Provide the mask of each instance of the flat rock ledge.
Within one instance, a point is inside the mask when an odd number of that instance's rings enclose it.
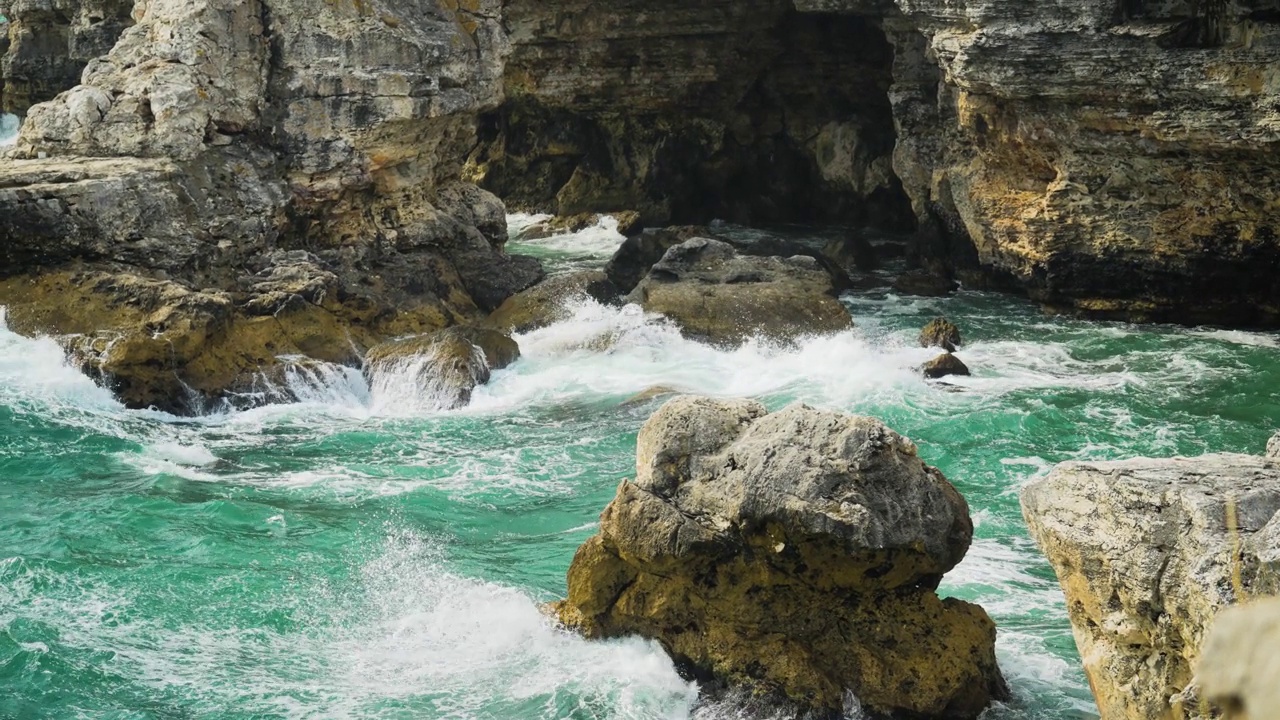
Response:
[[[1194,677],[1206,633],[1219,611],[1244,599],[1278,593],[1280,582],[1280,459],[1221,454],[1186,458],[1064,463],[1022,490],[1022,507],[1030,531],[1054,568],[1066,597],[1067,609],[1086,672],[1104,720],[1164,720],[1200,718],[1200,695]]]
[[[637,635],[657,639],[687,675],[701,681],[705,691],[729,689],[815,717],[838,717],[849,691],[876,717],[973,718],[1008,693],[994,655],[995,626],[981,607],[934,594],[941,577],[963,558],[973,535],[967,503],[941,473],[920,460],[915,445],[876,420],[794,405],[770,414],[759,402],[679,396],[667,402],[647,421],[638,437],[636,480],[624,481],[601,516],[600,532],[580,547],[568,572],[568,598],[551,607],[562,623],[591,638]]]

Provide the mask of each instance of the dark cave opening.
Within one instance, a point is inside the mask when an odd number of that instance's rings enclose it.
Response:
[[[524,1],[508,6],[515,47],[506,69],[507,101],[481,120],[480,145],[470,160],[482,185],[504,199],[511,209],[568,214],[637,210],[648,225],[702,223],[715,219],[750,225],[788,224],[860,226],[902,234],[916,230],[916,218],[891,163],[896,136],[890,95],[894,50],[876,20],[863,16],[796,12],[790,3],[767,1],[739,15],[686,9],[682,27],[656,27],[628,34],[617,29],[643,18],[630,2],[608,10],[585,6],[571,37],[557,35],[553,25]]]

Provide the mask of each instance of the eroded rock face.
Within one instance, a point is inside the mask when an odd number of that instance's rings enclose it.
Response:
[[[1248,597],[1278,593],[1280,583],[1280,461],[1243,455],[1211,455],[1198,458],[1144,459],[1099,463],[1066,463],[1024,488],[1021,505],[1032,534],[1055,569],[1065,594],[1072,626],[1101,714],[1107,720],[1171,720],[1177,717],[1173,702],[1182,701],[1184,717],[1197,717],[1197,693],[1191,682],[1207,631],[1222,608]]]
[[[887,96],[892,49],[871,20],[855,17],[801,15],[788,0],[715,0],[691,5],[673,0],[612,2],[516,0],[503,9],[513,48],[503,76],[507,102],[489,118],[485,141],[472,162],[482,184],[517,205],[562,214],[635,208],[650,225],[709,221],[716,217],[741,222],[804,221],[872,222],[896,228],[912,226],[911,212],[892,172],[893,123]]]
[[[78,84],[82,70],[89,61],[108,52],[126,28],[133,24],[134,0],[13,0],[0,5],[0,14],[8,19],[8,24],[0,23],[0,112],[24,114],[31,105],[45,101]]]
[[[813,258],[805,256],[780,257],[742,255],[728,243],[706,238],[695,238],[670,248],[628,297],[629,301],[673,319],[688,336],[722,344],[735,344],[754,336],[788,341],[806,335],[840,332],[852,326],[851,316],[837,298],[832,276]]]
[[[1280,26],[1271,0],[1228,3],[1075,1],[1037,5],[901,0],[897,3],[942,72],[902,62],[891,95],[903,138],[895,152],[895,168],[917,207],[934,213],[939,238],[932,252],[963,270],[967,260],[954,246],[969,244],[973,265],[989,281],[1014,283],[1051,308],[1136,319],[1273,325],[1280,321],[1280,290],[1269,278],[1280,257],[1280,236],[1271,207],[1276,200],[1280,131],[1280,88],[1272,72],[1280,55]],[[899,62],[916,38],[894,35]],[[1217,38],[1202,35],[1206,27],[1217,27]],[[844,4],[861,12],[864,2]]]
[[[389,337],[432,331],[461,321],[476,320],[543,276],[537,261],[506,255],[505,208],[495,196],[461,179],[462,160],[475,141],[477,115],[500,102],[502,59],[508,50],[494,2],[458,3],[402,0],[315,4],[283,0],[145,0],[134,9],[137,21],[108,53],[88,64],[81,84],[30,110],[12,159],[0,164],[0,298],[16,326],[28,332],[72,334],[90,323],[63,310],[68,298],[22,292],[26,285],[52,287],[61,281],[48,273],[103,273],[169,284],[183,292],[216,295],[228,301],[227,342],[245,349],[223,355],[225,368],[174,356],[155,372],[166,377],[130,380],[135,363],[110,369],[113,385],[140,388],[126,397],[130,405],[181,406],[165,387],[186,386],[207,400],[231,388],[223,381],[272,362],[278,348],[328,361],[305,348],[342,345],[355,354]],[[126,337],[140,333],[126,304],[94,299],[94,328]],[[305,343],[293,332],[237,340],[247,326],[268,326],[295,311],[308,317]]]
[[[994,626],[980,607],[933,594],[941,576],[962,559],[973,533],[966,503],[941,474],[918,459],[915,446],[874,419],[848,416],[798,405],[770,414],[760,403],[681,396],[668,402],[647,421],[638,438],[636,480],[623,482],[601,517],[600,533],[579,548],[568,573],[569,596],[554,608],[563,623],[593,638],[636,634],[657,639],[688,672],[762,695],[781,695],[825,717],[839,712],[846,688],[853,691],[869,711],[915,717],[971,718],[1006,691],[994,657]]]

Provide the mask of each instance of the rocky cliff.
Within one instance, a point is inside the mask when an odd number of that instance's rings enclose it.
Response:
[[[1221,609],[1249,598],[1280,593],[1280,460],[1242,455],[1212,455],[1199,458],[1145,459],[1099,463],[1066,463],[1024,489],[1021,502],[1030,530],[1058,574],[1084,666],[1104,720],[1164,720],[1199,717],[1200,700],[1194,680],[1206,633]]]
[[[1280,3],[1125,0],[1064,0],[1032,4],[1002,0],[746,0],[689,4],[664,0],[600,3],[512,1],[504,11],[513,46],[504,74],[507,102],[490,116],[471,171],[515,205],[562,212],[638,209],[653,221],[701,221],[713,215],[743,222],[851,222],[916,233],[918,262],[971,284],[1017,289],[1053,309],[1132,319],[1253,325],[1280,324],[1280,290],[1270,279],[1280,262],[1276,223],[1280,94]]]
[[[474,144],[478,114],[499,105],[501,62],[508,44],[497,20],[497,3],[423,3],[405,0],[300,5],[286,0],[142,0],[133,8],[136,21],[108,53],[88,63],[80,84],[30,109],[13,158],[0,165],[0,297],[15,330],[60,333],[90,370],[102,374],[130,404],[182,410],[224,394],[243,378],[282,355],[300,354],[328,361],[356,362],[361,350],[386,337],[430,331],[486,312],[542,275],[535,261],[506,256],[505,209],[496,197],[460,180],[462,161]]]
[[[386,336],[426,331],[478,316],[541,276],[534,263],[505,255],[503,204],[562,212],[634,210],[649,224],[720,217],[747,222],[843,223],[913,234],[916,263],[969,284],[1017,289],[1051,308],[1128,318],[1249,325],[1280,325],[1280,244],[1275,229],[1280,121],[1280,1],[1066,0],[1034,4],[1002,0],[720,0],[692,5],[666,0],[595,3],[582,0],[363,0],[308,4],[293,0],[7,0],[1,45],[4,106],[27,114],[19,144],[0,168],[0,297],[16,330],[73,336],[81,360],[110,379],[132,404],[178,405],[172,392],[216,398],[234,377],[289,352],[347,361]],[[199,318],[166,303],[191,294]],[[178,326],[204,328],[186,341],[172,336]]]

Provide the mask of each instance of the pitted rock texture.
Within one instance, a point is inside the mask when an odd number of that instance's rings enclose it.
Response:
[[[1242,455],[1210,455],[1197,458],[1153,459],[1141,458],[1117,462],[1065,463],[1022,490],[1022,509],[1032,534],[1055,569],[1067,599],[1068,615],[1103,720],[1172,720],[1179,717],[1198,717],[1198,694],[1192,680],[1207,631],[1220,610],[1245,598],[1280,592],[1280,460]]]
[[[718,344],[731,345],[755,337],[787,341],[810,335],[830,334],[851,328],[853,321],[848,311],[837,298],[837,287],[831,274],[811,256],[755,256],[743,254],[727,243],[707,238],[694,238],[669,248],[626,299],[675,321],[686,335]]]
[[[85,64],[110,50],[126,28],[133,24],[134,0],[11,0],[0,3],[0,16],[7,18],[8,24],[0,22],[0,112],[24,114],[31,105],[51,99],[59,93],[78,84]]]
[[[275,362],[279,349],[328,361],[333,352],[312,355],[283,334],[240,337],[245,324],[274,322],[296,311],[317,319],[309,331],[328,334],[304,345],[342,347],[356,354],[389,337],[433,331],[458,322],[476,320],[543,276],[536,260],[506,255],[505,208],[495,196],[461,180],[462,161],[476,141],[477,116],[500,103],[502,59],[508,51],[495,0],[464,3],[397,0],[304,4],[290,0],[143,0],[133,9],[136,21],[107,54],[88,63],[80,85],[30,109],[11,159],[0,166],[0,294],[12,324],[23,331],[74,336],[88,321],[64,313],[65,297],[22,292],[27,285],[52,287],[64,273],[114,274],[166,283],[189,293],[211,293],[227,300],[226,340],[240,350],[220,356],[226,367],[198,364],[182,353],[148,361],[144,378],[137,363],[119,364],[114,356],[84,358],[133,405],[188,409],[233,389],[225,382]],[[140,332],[125,304],[106,297],[94,299],[96,330],[126,338]],[[173,386],[194,388],[198,398],[174,397]],[[182,327],[170,326],[165,338],[176,343]],[[72,281],[69,293],[86,292]]]
[[[1006,692],[994,655],[995,628],[981,608],[961,601],[939,599],[933,591],[942,576],[964,557],[973,533],[966,502],[940,473],[921,462],[914,445],[877,421],[795,405],[771,414],[760,403],[681,396],[666,403],[645,423],[637,442],[637,479],[623,482],[601,517],[600,532],[579,548],[568,573],[569,598],[554,607],[561,621],[590,637],[641,636],[656,638],[690,675],[765,696],[784,697],[821,717],[838,715],[846,689],[853,691],[868,711],[903,717],[973,718]]]

